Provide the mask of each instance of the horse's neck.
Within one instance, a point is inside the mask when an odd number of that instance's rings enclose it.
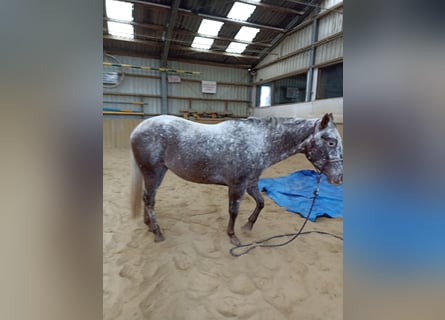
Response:
[[[270,166],[298,153],[302,153],[305,149],[306,140],[310,137],[313,132],[313,128],[315,121],[309,120],[302,120],[302,122],[298,124],[292,123],[286,123],[280,124],[280,129],[272,129],[271,135],[273,138],[271,141],[269,148]]]

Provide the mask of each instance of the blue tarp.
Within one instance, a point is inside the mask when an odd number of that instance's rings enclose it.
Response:
[[[316,186],[318,173],[312,170],[302,170],[293,173],[287,176],[275,178],[266,178],[260,179],[258,184],[260,191],[266,191],[266,194],[280,206],[286,208],[289,212],[298,213],[305,218],[311,206],[314,191]],[[343,213],[343,185],[337,186],[331,184],[327,181],[327,177],[323,174],[321,180],[319,191],[319,195],[315,203],[313,210],[309,219],[314,222],[317,217],[323,216],[335,218],[336,217],[342,217]]]

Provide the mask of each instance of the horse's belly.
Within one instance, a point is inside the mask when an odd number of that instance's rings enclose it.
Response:
[[[226,184],[224,177],[217,173],[213,172],[208,172],[208,170],[201,170],[197,168],[179,168],[175,166],[167,166],[170,170],[178,176],[185,180],[197,183],[212,184]]]
[[[182,178],[189,181],[199,183],[211,184],[230,185],[235,184],[247,179],[251,176],[257,174],[258,168],[252,168],[248,163],[257,163],[257,161],[249,161],[244,157],[240,157],[237,152],[230,151],[221,146],[209,152],[206,148],[204,151],[198,149],[190,150],[179,147],[175,149],[167,149],[165,153],[164,162],[167,167],[177,175]]]
[[[226,184],[225,177],[228,174],[224,174],[223,168],[219,168],[208,164],[208,163],[197,161],[180,161],[177,159],[166,160],[165,164],[169,170],[170,170],[178,176],[188,181],[197,183],[214,184]]]

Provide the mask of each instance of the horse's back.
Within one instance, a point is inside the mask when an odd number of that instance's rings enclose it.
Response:
[[[142,134],[146,131],[149,130],[149,131],[170,123],[179,119],[182,120],[182,119],[174,116],[166,115],[159,115],[161,116],[157,116],[150,118],[146,119],[137,125],[132,132],[130,136],[130,140],[137,136]]]
[[[166,139],[169,139],[171,122],[181,118],[167,115],[162,115],[147,119],[137,125],[130,135],[130,143],[132,151],[137,162],[154,165],[159,162],[165,149],[166,143]]]
[[[257,141],[260,136],[250,121],[234,120],[229,120],[216,124],[201,124],[178,117],[172,116],[158,116],[149,119],[140,124],[132,133],[131,140],[133,151],[142,163],[152,166],[160,163],[184,179],[195,182],[206,183],[228,184],[229,180],[233,180],[240,176],[249,176],[253,169],[252,166],[257,166],[261,159],[262,141]]]

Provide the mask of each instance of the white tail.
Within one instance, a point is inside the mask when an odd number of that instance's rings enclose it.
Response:
[[[141,214],[142,192],[142,174],[135,160],[132,151],[131,154],[131,192],[130,197],[132,212],[132,216],[135,218]]]

